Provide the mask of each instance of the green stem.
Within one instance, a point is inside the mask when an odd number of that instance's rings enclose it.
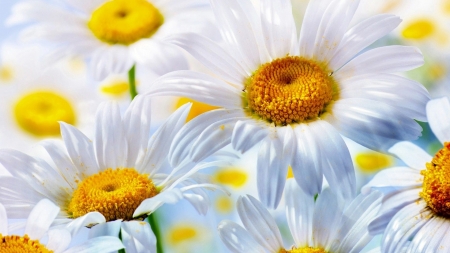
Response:
[[[125,249],[121,249],[117,252],[120,253],[126,253]],[[119,238],[122,242],[121,228],[119,231]]]
[[[132,65],[134,66],[129,70],[128,74],[129,84],[129,89],[131,97],[131,100],[133,100],[138,94],[136,87],[136,82],[135,75],[136,65]]]
[[[148,218],[148,221],[154,234],[155,235],[157,244],[156,243],[157,253],[163,253],[162,240],[160,239],[162,239],[156,216],[155,212],[151,214],[150,214]]]

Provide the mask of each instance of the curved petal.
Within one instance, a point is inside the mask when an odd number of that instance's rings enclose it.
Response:
[[[271,252],[278,252],[283,246],[280,232],[275,221],[267,210],[260,202],[250,195],[246,195],[245,197],[241,197],[238,199],[237,208],[240,218],[246,229],[258,243]]]
[[[183,193],[177,188],[169,190],[165,191],[164,191],[155,196],[151,198],[149,198],[143,201],[133,213],[133,217],[137,217],[141,216],[145,214],[149,214],[153,212],[165,203],[172,204],[174,204],[183,199]]]
[[[257,243],[250,235],[247,231],[237,224],[231,221],[222,221],[218,227],[219,235],[222,241],[231,252],[236,253],[241,253],[245,252],[252,253],[259,253],[264,252],[267,250]]]
[[[107,253],[116,251],[120,249],[123,249],[124,247],[122,243],[119,238],[110,236],[101,236],[103,237],[98,237],[90,239],[82,244],[71,248],[63,252],[64,253]]]
[[[371,73],[393,73],[411,70],[420,66],[424,63],[423,57],[419,49],[414,47],[393,45],[395,46],[388,46],[372,49],[357,56],[334,74],[337,80],[342,80],[361,75]],[[384,60],[389,58],[389,61]]]
[[[314,197],[304,193],[294,180],[288,180],[286,186],[285,192],[286,204],[286,214],[288,225],[296,246],[301,247],[307,246],[312,239],[312,225],[314,209]]]
[[[117,45],[105,45],[102,47],[97,49],[92,55],[90,59],[90,70],[93,76],[97,80],[103,80],[111,74],[121,74],[125,73],[130,70],[135,63],[131,57],[128,46]]]
[[[410,142],[398,142],[387,151],[395,155],[400,159],[408,166],[412,168],[420,171],[426,168],[426,163],[431,162],[432,158],[431,156],[419,147],[414,144]]]
[[[72,239],[70,232],[66,230],[62,229],[53,229],[49,231],[48,232],[48,241],[46,245],[46,248],[56,253],[63,252],[69,245]]]
[[[92,227],[89,232],[89,238],[93,238],[103,236],[113,236],[117,237],[119,234],[121,227],[122,220],[116,220],[112,221],[109,221],[104,223],[98,224]]]
[[[70,232],[72,236],[76,235],[81,228],[83,227],[90,226],[101,223],[105,223],[106,222],[105,218],[101,213],[97,212],[90,212],[81,217],[77,218],[69,223],[64,227]]]
[[[6,210],[4,206],[0,203],[0,234],[2,234],[4,236],[8,235],[8,220]]]
[[[433,132],[438,139],[441,143],[450,142],[450,117],[448,112],[450,111],[450,102],[448,97],[442,97],[444,98],[434,99],[429,102],[426,107],[427,115],[430,126]]]
[[[252,120],[240,120],[236,122],[233,132],[231,140],[233,148],[238,151],[244,153],[250,149],[258,143],[267,136],[269,132],[268,127],[264,125],[260,125],[256,123]]]
[[[41,239],[48,230],[60,211],[60,208],[53,203],[47,199],[43,199],[39,201],[33,209],[28,218],[27,223],[25,229],[25,233],[33,240],[37,240]]]
[[[212,105],[231,109],[238,108],[242,108],[242,104],[241,91],[227,83],[209,75],[188,70],[175,71],[162,76],[156,80],[148,90],[147,96],[175,96],[188,97],[201,102]]]
[[[99,169],[97,163],[95,156],[93,144],[84,134],[74,127],[70,125],[60,121],[61,133],[63,139],[69,155],[74,165],[79,169],[83,176],[87,177],[98,172]]]
[[[153,232],[150,227],[149,223],[144,221],[130,221],[126,222],[122,222],[122,238],[125,249],[128,252],[144,253],[145,252],[152,253],[156,253],[156,238]]]
[[[350,60],[362,50],[370,45],[377,40],[386,35],[399,25],[401,21],[399,17],[389,14],[381,14],[369,18],[360,22],[346,32],[342,39],[341,43],[329,62],[329,69],[336,70],[338,69]]]
[[[126,156],[128,152],[128,145],[123,128],[121,115],[118,104],[109,102],[104,102],[98,108],[96,118],[95,139],[94,144],[98,163],[101,169],[112,168],[112,169],[121,168],[126,166]]]
[[[403,187],[417,187],[421,186],[423,181],[423,177],[420,173],[420,171],[414,170],[407,167],[393,167],[395,168],[386,169],[381,171],[374,176],[375,177],[360,190],[363,192],[369,192],[371,187],[381,188],[382,187],[400,188]]]
[[[448,221],[444,218],[434,217],[427,221],[426,223],[414,237],[409,247],[410,251],[408,252],[445,252],[449,249],[441,245],[449,239],[447,237],[448,233],[447,231],[449,227]]]

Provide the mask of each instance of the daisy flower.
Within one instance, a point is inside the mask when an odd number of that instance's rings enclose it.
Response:
[[[204,188],[218,188],[195,174],[199,170],[223,163],[213,162],[195,164],[189,161],[178,167],[168,169],[169,174],[165,173],[166,157],[174,136],[185,122],[189,111],[189,105],[183,106],[168,118],[153,135],[150,135],[150,100],[138,96],[131,104],[125,115],[121,117],[118,105],[111,103],[102,103],[97,111],[94,141],[92,141],[76,128],[66,123],[61,123],[61,131],[64,143],[50,140],[43,141],[42,144],[48,154],[47,159],[35,158],[14,150],[0,150],[0,162],[13,177],[0,177],[0,199],[11,218],[23,218],[41,198],[47,198],[56,203],[61,209],[54,224],[64,226],[74,234],[83,226],[101,223],[95,227],[95,234],[119,235],[120,230],[126,250],[141,252],[142,248],[155,248],[154,240],[147,240],[153,234],[149,226],[141,220],[165,203],[174,203],[185,198],[202,214],[206,213],[209,200]]]
[[[408,247],[408,252],[450,252],[450,238],[448,234],[450,230],[450,191],[449,187],[450,149],[450,118],[448,113],[450,109],[450,100],[445,97],[432,100],[426,106],[428,120],[432,131],[444,146],[433,157],[417,146],[409,142],[400,142],[392,147],[389,151],[399,157],[407,166],[403,167],[396,167],[382,171],[375,176],[361,191],[368,192],[372,188],[382,190],[385,194],[382,207],[379,216],[370,226],[371,232],[375,234],[384,232],[382,240],[382,252],[396,252],[412,239]]]
[[[117,237],[105,236],[91,239],[78,246],[69,247],[72,238],[68,230],[60,229],[49,229],[56,216],[58,215],[60,208],[47,199],[43,199],[38,202],[29,215],[25,227],[24,235],[11,234],[12,231],[8,231],[8,222],[6,210],[2,204],[0,204],[0,252],[7,253],[25,252],[58,253],[72,253],[79,252],[106,253],[122,249],[123,245]]]
[[[65,60],[54,66],[47,68],[40,64],[40,58],[43,52],[36,46],[18,46],[11,43],[4,43],[1,49],[1,55],[0,72],[4,73],[0,80],[0,113],[2,117],[0,124],[0,146],[25,150],[31,145],[45,138],[60,136],[59,120],[70,124],[75,125],[83,130],[94,121],[95,114],[91,109],[97,105],[101,99],[89,86],[87,77],[82,71],[78,72],[74,66],[72,72],[69,67],[71,61]]]
[[[346,206],[332,192],[328,187],[318,197],[316,203],[313,197],[303,192],[294,181],[290,180],[287,185],[286,194],[286,214],[290,231],[295,243],[292,247],[284,248],[281,235],[276,223],[268,211],[261,203],[250,195],[240,198],[237,203],[239,215],[245,228],[231,221],[224,221],[219,224],[219,233],[222,240],[231,252],[238,253],[252,252],[277,253],[300,253],[304,252],[315,253],[323,253],[327,252],[342,253],[360,252],[372,238],[367,229],[368,223],[375,218],[381,203],[381,193],[374,192],[367,195],[359,195]]]
[[[93,76],[97,79],[103,79],[112,73],[124,73],[131,69],[134,64],[148,63],[158,69],[163,65],[159,57],[153,58],[153,53],[160,54],[166,52],[171,54],[174,49],[160,41],[169,35],[186,31],[199,32],[208,30],[209,23],[208,10],[208,4],[202,0],[185,0],[181,2],[177,0],[70,0],[48,3],[40,0],[38,1],[22,1],[13,7],[12,14],[7,21],[7,25],[12,25],[32,22],[29,28],[23,31],[22,38],[37,40],[48,43],[52,48],[49,57],[52,61],[61,57],[78,55],[89,59]],[[177,53],[181,57],[181,52],[177,49]],[[163,58],[163,63],[168,60]]]
[[[301,187],[312,196],[322,190],[323,175],[332,188],[339,196],[349,199],[355,197],[355,174],[349,152],[340,134],[372,149],[387,149],[397,141],[415,139],[421,134],[421,128],[413,119],[425,121],[425,105],[429,98],[427,91],[421,84],[393,74],[419,67],[423,62],[422,55],[417,48],[401,46],[389,46],[374,49],[361,53],[363,49],[395,28],[401,22],[398,17],[391,15],[377,15],[350,27],[350,22],[359,4],[359,0],[311,0],[307,8],[298,41],[290,1],[261,0],[259,12],[248,0],[210,0],[224,40],[223,46],[199,35],[194,34],[170,38],[171,42],[185,49],[213,72],[214,76],[191,71],[176,71],[163,76],[152,85],[150,95],[178,95],[224,108],[205,113],[189,122],[179,133],[169,154],[171,163],[175,165],[188,156],[197,161],[231,143],[236,150],[244,152],[259,143],[258,166],[258,188],[261,201],[272,208],[278,205],[285,183],[288,166],[292,167],[295,178]]]

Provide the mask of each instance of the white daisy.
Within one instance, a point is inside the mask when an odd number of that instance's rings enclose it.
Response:
[[[117,237],[105,236],[94,238],[87,241],[80,245],[68,248],[72,238],[68,230],[60,229],[49,229],[56,216],[58,215],[60,208],[47,199],[43,199],[38,202],[29,215],[25,227],[24,235],[11,234],[12,232],[8,227],[8,222],[6,210],[2,204],[0,204],[0,252],[5,253],[30,252],[35,252],[48,253],[52,252],[57,253],[73,253],[77,252],[96,253],[106,253],[122,249],[124,246]]]
[[[0,122],[0,147],[16,148],[23,150],[27,150],[31,144],[34,144],[44,138],[60,136],[59,120],[75,125],[85,131],[87,126],[93,122],[95,115],[91,109],[97,106],[101,99],[88,84],[88,79],[82,71],[78,72],[74,66],[72,70],[68,67],[72,62],[66,60],[57,65],[48,68],[39,63],[43,52],[36,47],[17,45],[10,43],[4,43],[1,49],[1,55],[0,72],[3,72],[3,78],[0,77],[0,114],[3,118]]]
[[[81,132],[69,124],[61,123],[61,130],[64,143],[48,140],[41,142],[49,156],[49,161],[32,157],[18,151],[0,150],[0,162],[13,177],[0,177],[0,200],[5,206],[11,218],[23,218],[41,198],[48,198],[61,207],[54,225],[63,225],[74,233],[83,226],[104,222],[93,229],[95,234],[119,235],[120,230],[126,249],[141,252],[142,248],[155,248],[154,240],[149,240],[153,234],[148,224],[140,221],[165,203],[174,203],[185,198],[202,214],[206,213],[209,200],[204,188],[218,188],[195,175],[197,171],[215,165],[224,164],[217,162],[195,164],[188,161],[175,168],[169,168],[169,176],[163,170],[167,162],[167,154],[174,136],[185,122],[189,109],[189,104],[177,110],[151,137],[150,132],[150,100],[138,96],[131,104],[125,115],[121,117],[118,105],[111,103],[102,103],[97,111],[94,141],[90,140]]]
[[[47,3],[41,0],[37,1],[26,0],[19,3],[13,7],[12,14],[7,21],[8,25],[34,22],[22,34],[23,38],[48,42],[51,46],[50,62],[65,56],[80,55],[90,59],[90,69],[95,79],[103,79],[112,73],[126,73],[134,64],[151,63],[158,71],[167,59],[153,56],[173,52],[171,48],[160,41],[169,35],[189,31],[201,32],[207,29],[209,25],[208,4],[203,0],[185,0],[181,2],[176,0],[69,0]],[[177,49],[178,54],[182,53]]]
[[[381,47],[359,54],[366,47],[395,28],[401,22],[398,17],[391,15],[380,15],[369,18],[350,28],[349,24],[359,4],[359,0],[312,0],[308,6],[298,41],[290,3],[286,0],[279,1],[265,0],[260,1],[261,10],[257,12],[249,0],[210,0],[226,45],[221,46],[201,36],[193,34],[171,38],[171,42],[185,49],[214,73],[216,77],[190,71],[179,71],[167,74],[156,81],[150,90],[151,95],[176,95],[183,96],[223,108],[206,113],[189,122],[180,132],[169,155],[171,162],[175,165],[188,156],[197,161],[231,143],[235,149],[244,152],[259,142],[258,169],[258,186],[260,199],[267,205],[273,207],[277,206],[285,183],[288,165],[292,166],[296,180],[311,196],[320,192],[324,175],[330,186],[340,196],[351,198],[355,196],[355,176],[349,152],[340,134],[372,149],[386,149],[398,141],[416,139],[420,134],[421,128],[414,120],[426,120],[424,108],[429,96],[425,88],[418,83],[393,74],[415,68],[424,62],[418,49],[412,47],[396,46]]]
[[[388,151],[399,157],[407,166],[388,169],[377,174],[362,190],[366,192],[373,188],[382,190],[385,194],[381,211],[378,218],[370,225],[371,233],[384,233],[382,241],[382,252],[396,252],[413,238],[408,248],[408,252],[450,252],[450,246],[450,207],[450,191],[449,186],[450,178],[449,173],[450,161],[450,117],[448,113],[450,109],[450,100],[446,97],[432,100],[426,106],[428,120],[432,131],[444,146],[433,157],[417,146],[409,142],[399,142]]]
[[[224,221],[219,224],[219,233],[225,245],[234,253],[258,252],[285,253],[323,253],[327,252],[342,253],[360,252],[372,238],[367,229],[368,223],[375,218],[381,203],[381,193],[374,192],[367,195],[359,195],[350,203],[346,206],[327,188],[319,195],[316,202],[313,197],[303,192],[294,181],[290,180],[287,185],[286,194],[286,214],[290,231],[295,243],[292,247],[285,248],[277,225],[266,208],[256,199],[249,195],[238,200],[238,212],[245,229],[232,221]]]

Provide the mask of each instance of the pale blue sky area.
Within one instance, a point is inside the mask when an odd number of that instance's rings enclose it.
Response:
[[[2,41],[6,38],[16,33],[17,33],[17,27],[13,27],[7,28],[4,25],[6,19],[10,14],[12,5],[20,1],[16,0],[0,0],[0,41]]]

